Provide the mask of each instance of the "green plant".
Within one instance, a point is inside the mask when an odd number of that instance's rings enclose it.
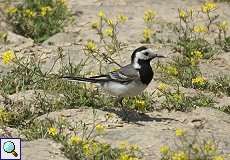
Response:
[[[65,0],[38,0],[40,1],[34,0],[25,0],[20,4],[15,7],[11,7],[7,10],[8,18],[10,23],[13,27],[15,32],[25,36],[33,39],[37,42],[41,42],[45,40],[49,37],[62,30],[66,21],[67,21],[70,15],[67,8]]]
[[[89,159],[89,160],[93,159],[98,160],[103,159],[108,160],[112,159],[113,160],[123,160],[124,157],[128,160],[137,160],[141,158],[142,154],[138,146],[126,144],[118,148],[112,148],[110,144],[102,143],[98,142],[95,138],[100,135],[106,133],[106,129],[103,123],[99,123],[93,122],[92,127],[90,127],[84,123],[80,122],[74,125],[70,125],[68,121],[64,117],[60,117],[57,121],[46,119],[39,121],[35,121],[29,125],[24,129],[20,132],[29,140],[41,138],[50,138],[63,145],[61,149],[64,153],[66,157],[72,160],[79,159]],[[68,129],[73,132],[67,133],[63,132]],[[79,131],[83,133],[79,137]],[[94,111],[94,117],[96,114]]]
[[[217,77],[216,77],[214,81],[208,85],[208,90],[209,90],[217,94],[219,94],[223,93],[227,95],[228,96],[230,96],[230,76],[228,75],[221,75]]]
[[[115,58],[120,56],[120,54],[119,54],[123,49],[125,45],[125,44],[118,40],[118,27],[123,24],[125,23],[128,18],[124,15],[119,15],[114,18],[113,19],[106,16],[105,12],[101,10],[98,14],[98,18],[99,18],[97,21],[92,23],[92,29],[95,30],[100,39],[100,41],[103,44],[98,47],[96,43],[92,40],[88,40],[87,44],[85,44],[84,48],[85,54],[91,57],[92,57],[97,61],[100,66],[100,72],[102,72],[101,67],[104,63],[107,64],[114,64],[120,67],[121,65],[115,61]]]
[[[220,152],[218,146],[217,142],[213,139],[201,139],[198,134],[198,132],[192,135],[188,134],[188,133],[181,129],[176,129],[176,132],[177,140],[174,148],[171,148],[167,145],[165,145],[160,148],[161,156],[161,160],[223,160],[228,156]]]
[[[175,90],[170,89],[168,85],[163,83],[161,83],[158,88],[158,89],[160,92],[158,93],[158,97],[163,97],[163,99],[161,103],[162,109],[166,109],[170,111],[172,110],[187,111],[188,111],[194,108],[201,107],[213,107],[213,106],[215,102],[212,98],[203,94],[198,94],[193,96],[189,96],[182,92],[179,87]]]
[[[143,31],[143,43],[150,43],[152,38],[155,33],[154,27],[153,26],[155,22],[156,12],[153,10],[148,10],[144,12],[144,17],[143,17],[145,24],[146,27],[145,28]]]

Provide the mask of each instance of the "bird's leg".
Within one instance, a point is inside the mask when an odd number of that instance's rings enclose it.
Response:
[[[123,105],[122,100],[123,102],[124,97],[118,97],[114,104],[115,107],[119,106],[120,108],[121,106],[121,111],[122,117],[125,121],[126,120],[128,116],[127,111],[127,110]]]
[[[118,97],[115,102],[114,104],[114,108],[115,107],[121,106],[123,109],[123,105],[122,100],[125,98],[121,97]]]

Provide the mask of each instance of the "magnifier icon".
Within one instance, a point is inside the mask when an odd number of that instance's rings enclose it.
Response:
[[[18,154],[15,150],[15,146],[13,142],[12,141],[8,141],[3,144],[3,148],[6,153],[10,153],[14,155],[13,156],[17,157],[18,155]]]

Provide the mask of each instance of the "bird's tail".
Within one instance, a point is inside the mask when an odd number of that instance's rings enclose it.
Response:
[[[65,76],[59,78],[70,80],[73,81],[87,82],[94,83],[99,83],[102,82],[98,79],[94,78],[89,77],[91,78],[79,77]]]

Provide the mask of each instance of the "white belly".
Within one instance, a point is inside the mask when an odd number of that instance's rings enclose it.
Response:
[[[141,93],[147,86],[148,85],[143,84],[138,81],[134,81],[128,84],[121,84],[117,82],[112,82],[104,83],[102,87],[103,89],[113,95],[118,96],[122,96],[120,97],[127,96],[135,96]]]

